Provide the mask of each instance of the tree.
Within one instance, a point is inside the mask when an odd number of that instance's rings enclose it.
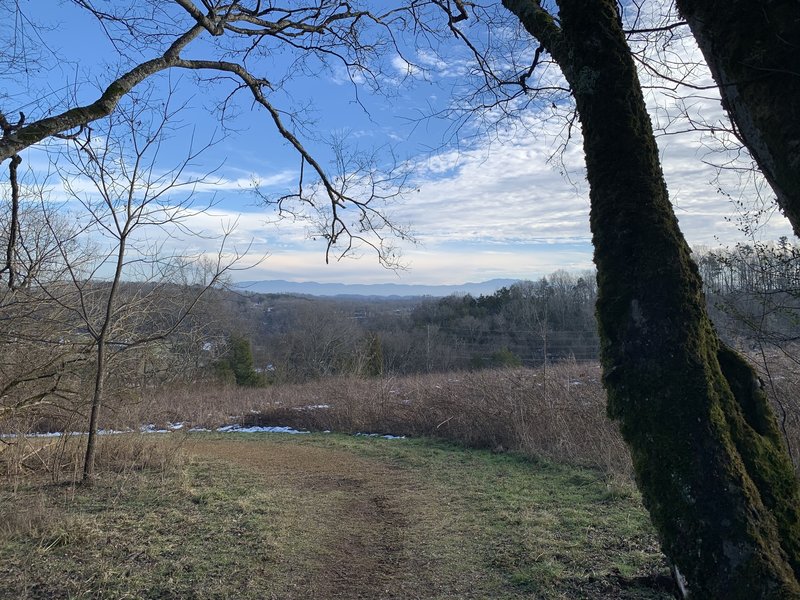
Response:
[[[153,238],[160,234],[174,242],[197,234],[188,224],[190,218],[207,210],[208,205],[196,205],[195,188],[206,179],[185,173],[199,151],[189,148],[187,158],[171,169],[156,167],[160,150],[175,124],[176,115],[168,103],[155,107],[144,97],[125,102],[102,123],[104,135],[84,138],[75,136],[73,150],[64,157],[70,168],[59,162],[56,166],[67,195],[81,206],[77,235],[85,236],[95,248],[91,260],[78,264],[67,254],[68,240],[57,237],[63,232],[51,227],[65,267],[68,289],[57,295],[44,288],[51,300],[66,311],[77,326],[71,337],[85,340],[86,353],[94,357],[87,445],[83,469],[83,482],[90,483],[94,475],[94,461],[100,412],[106,400],[106,389],[115,367],[125,371],[118,363],[121,357],[168,340],[179,330],[200,300],[241,258],[241,251],[234,249],[227,254],[223,235],[212,274],[203,267],[204,283],[197,286],[180,286],[188,264],[204,258],[202,254],[168,252]]]
[[[272,354],[271,362],[275,366],[278,376],[284,377],[289,381],[305,381],[331,375],[358,373],[363,353],[365,333],[354,319],[334,303],[319,299],[302,299],[293,306],[289,322],[284,325],[284,333],[271,350]]]
[[[217,113],[224,124],[235,100],[244,92],[252,104],[262,109],[280,137],[300,156],[296,192],[265,198],[281,211],[296,212],[306,205],[325,227],[319,234],[327,243],[327,254],[344,255],[360,244],[373,248],[383,264],[396,267],[398,258],[391,239],[408,237],[404,229],[391,223],[382,213],[383,204],[397,194],[397,178],[367,162],[358,164],[359,172],[329,172],[309,151],[302,138],[312,136],[302,111],[291,108],[297,101],[284,88],[296,73],[333,70],[333,62],[352,80],[379,90],[382,86],[380,64],[372,59],[384,50],[396,52],[391,29],[404,27],[403,10],[388,8],[377,14],[359,7],[359,3],[325,0],[279,3],[256,0],[170,0],[166,2],[126,0],[100,5],[93,0],[71,0],[70,4],[92,15],[119,55],[111,58],[117,64],[98,75],[102,81],[92,102],[83,102],[69,96],[48,106],[52,94],[15,102],[19,106],[33,106],[32,112],[8,108],[8,97],[1,98],[5,106],[0,109],[0,162],[9,161],[9,180],[12,190],[18,190],[17,173],[24,151],[33,146],[43,147],[62,138],[75,138],[90,131],[94,123],[117,112],[123,99],[161,74],[178,72],[194,75],[204,84],[222,89]],[[0,60],[24,66],[24,59],[0,52]],[[8,249],[13,252],[17,219],[12,217]],[[274,56],[285,55],[287,67],[282,71],[275,67]],[[12,216],[17,211],[17,192],[10,199]],[[6,263],[7,283],[14,284],[14,274]],[[12,36],[20,32],[5,27],[0,32]],[[63,89],[69,89],[83,82],[68,82]],[[14,22],[31,23],[30,19],[19,17]],[[17,77],[16,71],[4,77]]]
[[[384,373],[384,360],[381,339],[377,332],[370,332],[367,337],[365,356],[365,364],[363,368],[364,374],[369,377],[382,377]]]
[[[237,335],[232,335],[228,338],[226,357],[220,362],[220,367],[225,376],[229,373],[234,382],[239,386],[252,387],[256,387],[263,384],[263,380],[255,369],[253,359],[251,343],[247,338]]]
[[[771,598],[800,597],[800,490],[779,430],[757,376],[745,360],[720,342],[706,313],[700,277],[672,210],[651,125],[616,3],[611,0],[560,1],[557,17],[535,0],[502,0],[530,34],[534,36],[559,65],[572,90],[582,130],[591,205],[590,214],[598,282],[597,315],[601,340],[601,355],[610,416],[618,420],[632,454],[638,484],[666,554],[687,578],[691,592],[701,598]]]
[[[81,374],[85,369],[87,360],[85,354],[71,342],[75,323],[69,310],[60,305],[56,299],[63,298],[70,287],[64,283],[68,273],[67,264],[78,266],[87,260],[88,254],[75,240],[76,227],[65,216],[47,215],[33,198],[24,197],[17,215],[20,228],[12,261],[16,279],[13,287],[0,286],[0,421],[16,423],[30,427],[61,420],[56,415],[72,414],[81,396]],[[0,240],[5,242],[9,236],[10,215],[0,215]]]
[[[800,4],[791,0],[765,2],[702,0],[677,0],[677,6],[689,25],[719,88],[724,106],[736,128],[737,135],[747,147],[776,194],[778,204],[791,223],[796,235],[800,237],[800,118],[796,101],[800,94],[800,74],[797,57],[800,47]]]

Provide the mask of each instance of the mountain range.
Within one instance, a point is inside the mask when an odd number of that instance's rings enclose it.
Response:
[[[359,284],[304,282],[294,282],[283,280],[244,281],[235,283],[234,288],[241,291],[272,294],[296,294],[318,296],[356,296],[379,297],[407,297],[426,296],[443,297],[453,294],[490,295],[502,287],[510,286],[518,281],[514,279],[493,279],[485,282],[472,282],[454,285],[399,284],[393,283]]]

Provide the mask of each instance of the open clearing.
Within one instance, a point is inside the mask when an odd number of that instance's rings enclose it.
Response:
[[[0,515],[7,529],[0,541],[0,598],[362,598],[366,599],[491,598],[672,598],[665,564],[638,498],[625,488],[610,487],[598,472],[422,440],[391,440],[333,435],[241,435],[191,434],[182,444],[190,459],[178,474],[140,472],[103,477],[92,489],[28,483],[11,490],[7,484],[0,488]]]

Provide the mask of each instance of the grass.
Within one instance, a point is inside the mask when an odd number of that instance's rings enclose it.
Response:
[[[180,469],[147,468],[136,471],[104,472],[93,488],[83,488],[30,479],[0,488],[0,581],[1,598],[452,598],[669,598],[666,566],[641,503],[631,488],[615,489],[599,471],[530,459],[518,454],[466,449],[439,441],[413,440],[392,441],[337,435],[280,436],[192,434],[181,444],[189,458]]]
[[[598,365],[566,362],[548,366],[547,370],[524,368],[367,379],[352,377],[331,377],[300,385],[278,385],[260,389],[228,388],[211,385],[190,386],[157,390],[138,404],[126,404],[117,409],[111,405],[105,413],[103,427],[118,429],[154,422],[158,426],[179,421],[202,427],[213,428],[235,422],[245,425],[285,425],[317,431],[329,430],[343,433],[376,432],[444,439],[475,448],[518,451],[530,456],[544,456],[555,460],[601,468],[611,476],[630,481],[632,472],[629,454],[614,424],[605,415],[605,394],[601,385]]]
[[[352,377],[331,377],[308,383],[254,388],[225,387],[208,383],[143,390],[141,399],[111,399],[101,416],[103,429],[136,429],[149,422],[160,428],[176,422],[212,429],[233,423],[245,425],[286,425],[313,431],[376,432],[444,439],[471,447],[520,452],[530,457],[544,457],[560,462],[599,468],[621,486],[632,485],[631,458],[615,424],[606,416],[606,400],[597,364],[564,361],[541,369],[519,368],[367,379]],[[763,374],[796,463],[800,468],[800,411],[796,401],[800,384],[795,368],[785,358],[771,357],[771,371]],[[75,413],[55,414],[46,405],[40,414],[33,410],[0,423],[1,432],[20,432],[81,429]],[[27,455],[21,452],[6,452],[0,439],[0,463]],[[27,462],[38,460],[34,455]]]

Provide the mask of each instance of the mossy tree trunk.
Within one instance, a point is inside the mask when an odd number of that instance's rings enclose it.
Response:
[[[561,0],[558,25],[534,0],[503,0],[560,64],[571,86],[582,126],[591,201],[591,221],[598,281],[597,316],[600,330],[602,359],[609,414],[618,421],[632,454],[638,484],[665,552],[685,576],[695,597],[737,599],[800,597],[800,514],[800,495],[793,468],[757,376],[744,359],[721,344],[706,313],[700,277],[671,208],[648,113],[614,0]]]
[[[800,57],[800,2],[793,0],[756,1],[750,0],[677,0],[677,6],[686,19],[719,87],[724,106],[737,128],[738,134],[750,151],[775,192],[779,205],[790,221],[796,235],[800,237]]]

